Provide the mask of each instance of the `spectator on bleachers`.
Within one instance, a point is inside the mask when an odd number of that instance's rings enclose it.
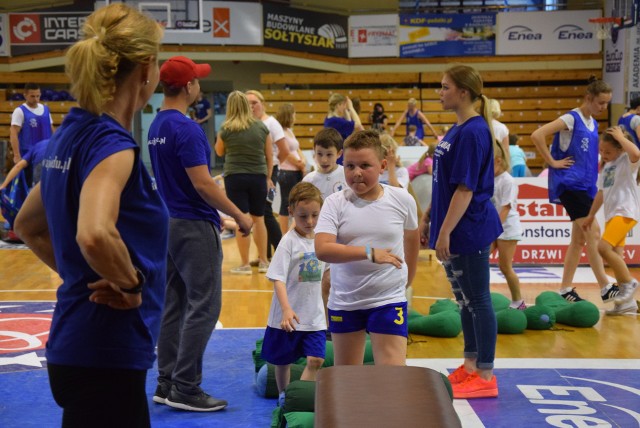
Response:
[[[375,103],[373,111],[370,115],[369,118],[372,125],[372,129],[378,130],[381,133],[387,129],[388,123],[388,118],[384,111],[384,106],[380,103]]]
[[[509,140],[509,131],[506,125],[497,120],[502,114],[502,113],[499,101],[495,99],[489,99],[489,106],[492,117],[491,123],[495,139],[500,142],[506,154],[511,150],[509,148],[510,143]]]
[[[523,150],[518,146],[518,142],[521,138],[516,134],[511,134],[508,136],[509,144],[509,150],[511,169],[511,177],[526,177],[526,156]]]
[[[421,139],[416,136],[417,131],[417,127],[414,125],[410,125],[409,128],[409,133],[403,140],[403,144],[406,146],[426,146],[427,144]]]
[[[281,163],[278,181],[280,185],[280,206],[278,219],[283,236],[289,229],[289,193],[294,186],[301,181],[305,173],[306,165],[306,159],[300,148],[300,145],[292,130],[295,120],[295,111],[292,103],[282,104],[275,116],[276,120],[280,123],[283,128],[289,152],[289,156]]]
[[[398,127],[399,128],[403,120],[406,118],[406,135],[409,135],[409,127],[414,124],[417,128],[416,135],[420,140],[423,140],[425,135],[423,126],[426,125],[437,139],[439,135],[424,114],[417,108],[417,100],[414,98],[409,98],[407,109],[400,115],[395,125],[391,128],[390,133],[393,137]]]
[[[409,175],[407,168],[403,166],[400,158],[397,154],[398,145],[393,137],[387,134],[382,134],[380,137],[380,141],[385,154],[385,158],[387,162],[386,167],[379,179],[380,183],[389,185],[395,187],[407,188],[410,182]]]
[[[335,128],[344,139],[348,138],[354,131],[365,130],[358,115],[354,108],[352,100],[350,98],[338,93],[332,93],[328,100],[329,106],[328,114],[324,121],[324,128]],[[342,164],[342,157],[338,160],[338,164]]]

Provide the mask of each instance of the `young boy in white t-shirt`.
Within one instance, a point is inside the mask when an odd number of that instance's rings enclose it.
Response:
[[[335,365],[362,365],[366,331],[370,334],[375,363],[383,365],[405,365],[407,344],[407,303],[405,292],[415,275],[419,245],[419,238],[416,202],[410,194],[402,189],[380,184],[378,180],[387,163],[377,130],[367,130],[354,133],[345,141],[344,160],[345,176],[348,188],[330,196],[325,200],[316,229],[315,247],[318,258],[332,265],[332,282],[328,305],[330,330],[333,337]]]
[[[284,235],[275,252],[266,275],[269,280],[273,281],[275,291],[271,305],[262,348],[262,357],[268,362],[275,365],[275,375],[279,393],[283,392],[290,381],[290,364],[302,357],[307,357],[307,364],[301,376],[302,380],[314,380],[324,361],[326,344],[326,322],[321,292],[321,279],[325,264],[316,257],[314,245],[314,231],[323,201],[320,191],[310,183],[300,182],[293,187],[289,195],[289,211],[295,222],[295,227]]]
[[[638,281],[632,277],[628,268],[621,254],[625,244],[625,238],[640,218],[640,202],[638,198],[636,179],[640,163],[640,149],[632,142],[632,138],[619,127],[608,128],[602,135],[599,144],[600,155],[604,165],[598,178],[597,184],[598,190],[589,213],[584,222],[583,227],[586,231],[590,228],[600,207],[604,204],[605,224],[604,232],[598,244],[599,253],[612,269],[620,289],[618,290],[612,286],[603,290],[602,295],[603,301],[614,300],[614,309],[605,313],[612,315],[617,315],[627,313],[636,313],[638,308],[637,304],[633,297],[638,287]]]

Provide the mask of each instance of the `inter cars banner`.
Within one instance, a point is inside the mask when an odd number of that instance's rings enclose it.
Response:
[[[166,44],[191,44],[224,45],[262,45],[262,5],[257,3],[215,1],[204,1],[202,9],[203,17],[203,32],[183,31],[166,32],[162,41]]]
[[[0,14],[0,56],[10,56],[10,45],[8,27],[9,26],[8,19],[8,15],[4,14]]]
[[[372,57],[398,57],[398,15],[371,15],[349,16],[349,57],[355,58]]]
[[[35,53],[65,48],[74,43],[79,39],[81,29],[90,12],[51,12],[47,13],[15,13],[9,14],[11,48],[12,56]]]
[[[520,264],[563,264],[571,235],[572,224],[563,206],[550,203],[548,197],[548,178],[515,178],[516,182],[519,186],[519,191],[517,207],[523,230],[523,238],[517,245],[513,261]],[[640,238],[634,229],[627,238],[624,254],[625,259],[628,264],[640,264]],[[596,217],[600,225],[604,229],[604,219],[602,208]],[[497,253],[494,253],[491,258],[491,263],[497,263]],[[581,256],[581,263],[587,263],[586,253]]]
[[[400,14],[400,57],[433,57],[456,56],[491,56],[495,54],[495,33],[496,13],[485,13],[471,14]]]
[[[566,54],[600,53],[602,43],[597,39],[594,26],[587,19],[601,17],[601,10],[573,10],[571,11],[536,12],[517,12],[499,13],[497,21],[498,26],[496,55],[511,55]]]
[[[265,3],[263,7],[263,22],[264,46],[325,55],[343,57],[348,57],[348,20],[346,16],[313,12]]]

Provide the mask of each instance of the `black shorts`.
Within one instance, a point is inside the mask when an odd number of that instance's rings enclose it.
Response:
[[[288,216],[289,214],[288,210],[289,206],[289,195],[292,188],[298,183],[302,180],[302,172],[298,171],[282,170],[282,168],[279,172],[278,181],[280,186],[281,200],[279,212],[279,215]]]
[[[267,189],[266,176],[262,174],[242,174],[234,174],[224,177],[225,189],[228,198],[244,213],[248,213],[253,216],[260,217],[264,216],[265,210],[265,202],[267,194]]]
[[[564,207],[572,221],[582,218],[587,217],[590,211],[593,201],[593,199],[587,191],[564,191],[559,197],[561,203]]]

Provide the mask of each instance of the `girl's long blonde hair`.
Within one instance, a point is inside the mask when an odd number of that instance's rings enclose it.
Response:
[[[246,95],[240,91],[235,90],[229,94],[227,102],[227,111],[225,121],[222,123],[221,128],[229,131],[242,131],[249,128],[252,123],[256,121],[251,112],[251,109]]]

